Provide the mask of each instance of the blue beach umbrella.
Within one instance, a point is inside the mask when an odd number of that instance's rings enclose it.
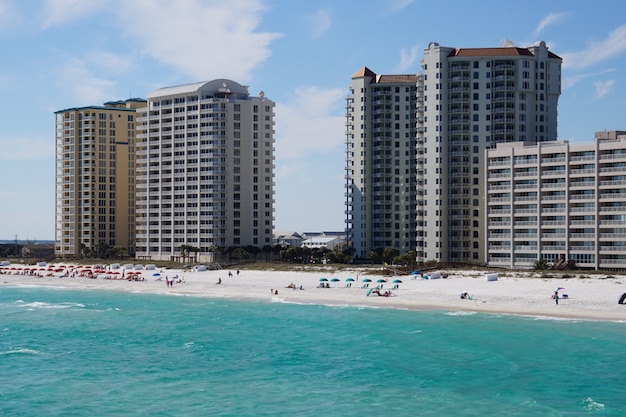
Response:
[[[351,282],[356,281],[352,278],[346,278],[346,282]]]
[[[402,283],[402,280],[398,279],[395,279],[391,282],[396,283]]]
[[[388,281],[385,279],[379,279],[375,282],[380,283],[384,283]]]
[[[337,278],[333,278],[329,281],[334,282],[338,282],[341,280]]]
[[[372,280],[368,278],[366,278],[361,281],[363,282],[372,282]]]
[[[321,282],[325,282],[329,280],[326,278],[320,278],[319,281]]]

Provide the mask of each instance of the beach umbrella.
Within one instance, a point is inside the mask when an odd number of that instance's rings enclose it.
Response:
[[[154,277],[160,276],[160,273],[153,273],[152,276],[156,276]]]
[[[560,291],[566,289],[563,287],[559,287],[554,291]]]
[[[346,278],[346,282],[351,282],[356,281],[352,278]]]
[[[341,280],[337,278],[333,278],[329,281],[334,282],[338,282]]]
[[[329,280],[326,278],[320,278],[319,281],[321,282],[325,282]]]
[[[402,280],[398,279],[395,279],[391,282],[396,283],[402,283]]]
[[[366,278],[361,281],[363,282],[372,282],[372,280],[368,278]]]
[[[383,283],[387,282],[386,279],[379,279],[375,282],[379,283]]]

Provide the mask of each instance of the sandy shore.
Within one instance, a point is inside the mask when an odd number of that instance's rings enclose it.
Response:
[[[41,277],[20,275],[5,269],[0,279],[3,286],[26,285],[52,286],[68,288],[211,297],[314,304],[363,306],[369,307],[478,312],[613,321],[626,321],[626,305],[617,304],[620,297],[626,290],[626,275],[588,275],[580,271],[570,271],[566,279],[563,272],[501,272],[495,282],[485,280],[486,271],[447,271],[448,278],[425,280],[418,276],[405,275],[387,276],[387,283],[376,283],[383,277],[372,270],[319,270],[308,272],[242,270],[238,276],[235,269],[230,277],[228,270],[194,272],[168,269],[140,272],[143,281],[129,281],[125,279],[104,279],[102,275],[96,279],[78,276],[61,277],[59,273]],[[370,288],[383,284],[383,291],[390,290],[393,295],[389,297],[366,295]],[[551,297],[558,287],[565,288],[558,293],[568,297],[559,299],[558,306]],[[184,282],[176,282],[170,287],[164,282],[176,276]],[[321,278],[327,278],[330,288],[318,288]],[[461,299],[460,294],[466,291],[472,299]],[[401,280],[396,289],[392,280]],[[293,283],[297,289],[286,288]],[[354,279],[349,287],[348,277]],[[369,284],[364,279],[372,279]],[[332,282],[333,277],[340,281]]]

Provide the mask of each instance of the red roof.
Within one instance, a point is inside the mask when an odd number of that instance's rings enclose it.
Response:
[[[494,48],[457,48],[452,52],[450,53],[449,57],[467,57],[490,56],[534,56],[531,50],[527,48],[511,47],[496,47]],[[555,54],[551,52],[548,52],[550,58],[562,59]]]

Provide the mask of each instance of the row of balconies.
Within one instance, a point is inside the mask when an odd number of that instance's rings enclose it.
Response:
[[[514,245],[513,250],[517,252],[539,252],[546,253],[555,251],[560,252],[596,252],[596,246],[580,246],[552,245],[548,246],[542,245],[543,246],[527,245]],[[603,245],[598,247],[599,253],[608,253],[617,252],[626,253],[626,246],[607,246]],[[506,245],[491,244],[487,247],[489,252],[510,252],[512,247],[512,246]],[[626,259],[624,259],[622,263],[626,264]]]

